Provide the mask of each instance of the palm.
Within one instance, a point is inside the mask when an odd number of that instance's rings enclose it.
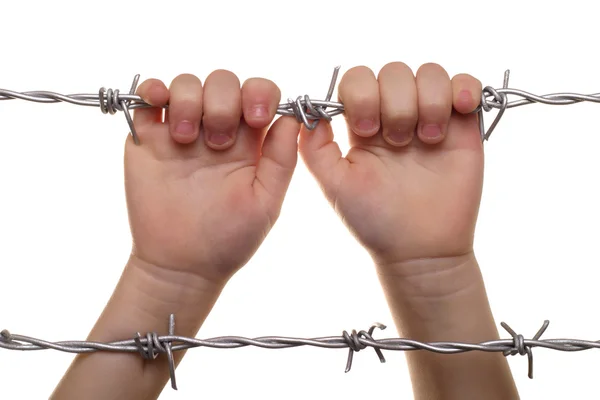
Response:
[[[128,142],[125,163],[128,205],[136,255],[156,265],[165,265],[189,272],[200,269],[217,277],[230,275],[247,262],[267,234],[278,213],[277,200],[270,202],[257,178],[258,153],[243,153],[239,158],[223,162],[200,158],[194,155],[188,156],[187,152],[195,153],[194,148],[179,150],[174,156],[172,148],[164,155],[149,146],[136,146]],[[243,132],[244,135],[260,136],[260,132]],[[168,131],[159,133],[168,137]],[[163,130],[168,127],[160,126]]]
[[[331,180],[322,180],[323,188],[333,206],[344,222],[357,238],[380,263],[389,263],[424,257],[439,257],[463,254],[471,250],[483,179],[483,154],[476,119],[452,116],[447,139],[438,145],[428,146],[418,142],[400,149],[360,143],[354,145],[344,159],[340,159]]]
[[[481,83],[469,75],[460,74],[451,79],[441,66],[431,63],[422,65],[415,75],[405,63],[393,62],[385,65],[376,75],[366,66],[354,67],[345,73],[339,86],[338,97],[343,104],[351,148],[344,158],[329,125],[301,135],[300,149],[305,162],[344,222],[379,264],[400,262],[417,258],[446,257],[464,254],[471,251],[483,177],[483,153],[477,116],[473,112],[481,100]]]

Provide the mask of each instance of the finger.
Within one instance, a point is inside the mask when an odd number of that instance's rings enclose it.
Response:
[[[473,112],[479,105],[481,101],[482,85],[480,81],[468,74],[459,74],[454,76],[452,80],[453,102],[454,108],[458,113],[467,114]]]
[[[176,142],[184,144],[195,142],[199,134],[203,108],[203,90],[201,80],[192,74],[181,74],[174,79],[170,86],[170,97],[168,117],[168,122],[171,136]]]
[[[338,89],[340,102],[344,104],[345,115],[350,131],[361,137],[372,137],[380,130],[380,108],[379,87],[374,73],[368,68],[363,66],[359,66],[351,69],[345,73],[341,81]]]
[[[272,121],[275,116],[281,98],[281,94],[280,90],[276,84],[270,80],[259,78],[251,78],[244,82],[241,90],[243,115],[246,123],[250,128],[261,129],[266,128]]]
[[[298,151],[298,134],[300,129],[300,125],[296,119],[292,117],[281,117],[270,128],[265,138],[262,149],[262,155],[257,163],[256,174],[256,179],[254,182],[254,188],[256,193],[260,198],[262,202],[272,214],[272,222],[276,219],[293,175],[297,163]]]
[[[299,152],[307,167],[310,172],[315,178],[323,190],[326,197],[331,201],[335,198],[339,180],[350,163],[343,156],[339,146],[334,140],[333,132],[330,124],[325,121],[320,121],[316,128],[310,131],[303,126],[300,132],[299,145]]]
[[[436,64],[430,63],[422,65],[416,75],[416,82],[418,93],[418,106],[419,120],[417,130],[418,136],[424,143],[433,144],[441,142],[444,138],[447,132],[447,127],[452,111],[452,86],[447,72],[440,66]]]
[[[216,70],[209,75],[206,80],[204,90],[204,115],[202,121],[205,142],[207,146],[215,150],[224,150],[229,148],[235,143],[238,129],[242,115],[241,100],[240,82],[236,75],[229,71],[223,70]]]
[[[456,112],[451,118],[449,130],[452,132],[445,141],[444,146],[449,149],[466,148],[480,150],[482,149],[482,145],[477,114],[472,113],[478,106],[481,101],[482,86],[480,81],[467,74],[459,74],[452,79],[453,101],[454,108]]]
[[[394,62],[383,67],[378,76],[381,107],[381,121],[383,129],[383,137],[388,144],[395,146],[404,146],[410,143],[413,137],[418,121],[418,105],[417,88],[414,75],[412,71],[406,64],[398,62]]]
[[[163,107],[168,103],[170,94],[169,91],[162,81],[155,79],[149,79],[140,84],[136,92],[145,102],[153,106],[154,107],[142,108],[137,108],[134,110],[133,121],[136,128],[142,130],[148,126],[163,122]]]

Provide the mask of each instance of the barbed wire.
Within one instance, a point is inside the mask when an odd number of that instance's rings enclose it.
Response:
[[[540,339],[550,324],[547,319],[532,339],[525,339],[523,335],[517,333],[503,321],[500,325],[511,335],[511,339],[502,339],[478,343],[444,342],[434,342],[426,343],[404,338],[390,338],[375,340],[372,336],[376,328],[385,330],[386,326],[376,322],[366,331],[343,331],[341,336],[322,337],[309,339],[274,336],[247,338],[235,336],[226,336],[207,339],[198,339],[175,335],[175,317],[172,313],[169,318],[168,335],[162,336],[155,332],[150,332],[143,336],[138,332],[133,339],[106,343],[87,341],[68,341],[52,342],[21,335],[12,334],[7,330],[0,331],[0,348],[19,351],[54,350],[70,353],[91,353],[101,351],[138,353],[146,360],[154,360],[161,354],[167,354],[172,389],[177,390],[173,352],[200,347],[227,349],[253,346],[268,349],[280,349],[304,346],[310,346],[331,349],[349,349],[345,372],[350,372],[354,353],[370,347],[374,349],[381,363],[386,362],[381,350],[402,351],[414,351],[421,350],[444,354],[456,354],[474,351],[491,352],[501,352],[505,356],[528,355],[528,377],[533,380],[533,348],[538,347],[561,351],[572,352],[600,348],[600,341],[593,341],[574,339]]]
[[[566,92],[537,95],[522,90],[508,88],[510,70],[505,70],[504,81],[502,88],[495,89],[490,86],[484,87],[481,94],[481,104],[472,112],[478,114],[482,141],[487,141],[507,109],[534,103],[540,103],[550,105],[568,105],[586,101],[600,104],[600,93],[590,94],[583,94]],[[0,88],[0,101],[18,99],[34,102],[45,103],[53,103],[64,102],[82,106],[89,106],[99,108],[102,113],[114,115],[118,112],[123,112],[125,116],[135,143],[140,144],[130,111],[139,108],[154,107],[144,101],[140,96],[135,94],[140,77],[138,73],[134,78],[128,94],[122,94],[119,90],[107,89],[103,87],[95,94],[75,94],[65,95],[50,91],[35,91],[19,92]],[[278,105],[276,114],[286,116],[294,116],[310,130],[314,129],[321,120],[331,121],[333,117],[344,113],[344,105],[339,102],[331,101],[341,66],[336,66],[334,70],[327,93],[324,100],[313,100],[308,95],[300,96]],[[498,113],[486,132],[484,125],[484,111],[488,112],[497,108]],[[518,100],[508,101],[508,95],[518,96]],[[168,108],[168,104],[162,108]]]
[[[270,349],[279,349],[302,346],[310,346],[333,349],[349,348],[345,372],[350,372],[354,353],[369,347],[374,349],[381,362],[386,362],[381,350],[408,351],[422,350],[444,354],[453,354],[474,351],[501,352],[505,355],[528,355],[528,377],[533,379],[533,359],[532,348],[540,347],[561,351],[578,351],[600,348],[600,342],[574,339],[539,339],[549,325],[547,319],[532,339],[526,339],[502,321],[501,326],[511,335],[511,339],[494,340],[480,343],[440,342],[425,343],[410,339],[394,338],[374,340],[372,336],[375,329],[386,329],[385,325],[376,323],[367,331],[343,331],[343,335],[308,339],[272,336],[253,339],[233,336],[218,337],[204,340],[175,335],[175,316],[170,315],[168,335],[160,336],[155,332],[149,332],[144,337],[138,332],[134,339],[105,343],[86,341],[70,341],[50,342],[26,336],[13,334],[6,330],[0,331],[0,348],[19,351],[46,350],[50,349],[71,353],[92,353],[97,351],[138,353],[146,360],[154,360],[161,354],[167,354],[172,389],[177,389],[173,352],[199,347],[222,348],[234,348],[253,346]],[[472,112],[478,114],[480,132],[482,141],[488,140],[507,109],[534,103],[553,105],[567,105],[586,101],[600,104],[600,94],[554,93],[540,96],[521,90],[508,88],[510,71],[506,69],[502,88],[495,89],[490,86],[484,87],[481,94],[481,104]],[[115,114],[123,111],[135,144],[140,144],[130,111],[139,108],[153,107],[135,94],[140,77],[139,73],[134,78],[128,94],[123,94],[118,90],[102,88],[95,94],[75,94],[65,95],[50,91],[32,91],[22,92],[0,89],[0,101],[17,99],[41,103],[56,103],[63,102],[79,105],[99,108],[103,114]],[[325,100],[313,100],[308,95],[300,96],[278,106],[276,114],[286,116],[293,116],[310,130],[314,129],[321,120],[331,121],[334,116],[344,113],[343,103],[331,101],[340,69],[338,65],[334,70]],[[484,124],[484,113],[495,109],[499,111],[486,132]],[[518,100],[508,101],[508,95],[518,96]]]

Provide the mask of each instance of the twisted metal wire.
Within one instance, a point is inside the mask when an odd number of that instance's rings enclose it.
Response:
[[[342,335],[307,339],[273,336],[250,338],[228,336],[205,339],[198,339],[175,335],[175,316],[171,314],[169,320],[168,335],[162,336],[155,332],[150,332],[143,336],[138,332],[134,339],[105,343],[86,341],[68,341],[52,342],[21,335],[12,334],[7,330],[0,331],[0,348],[10,350],[29,351],[50,349],[70,353],[92,353],[97,351],[138,353],[146,360],[154,360],[161,354],[166,354],[168,359],[171,385],[173,389],[177,390],[173,352],[199,347],[227,349],[254,346],[267,349],[280,349],[303,346],[310,346],[331,349],[349,349],[345,372],[350,372],[354,353],[370,347],[374,349],[381,363],[386,362],[381,350],[404,351],[423,350],[443,354],[455,354],[473,351],[494,352],[502,352],[504,356],[528,355],[528,377],[533,380],[533,348],[538,347],[561,351],[572,352],[600,348],[600,341],[593,341],[574,339],[540,339],[550,323],[547,319],[532,339],[527,339],[522,335],[517,333],[503,321],[500,325],[511,335],[511,339],[494,340],[480,343],[442,342],[425,343],[403,338],[391,338],[375,340],[372,336],[376,328],[384,330],[387,326],[376,322],[366,331],[343,331]]]
[[[41,103],[53,103],[64,102],[82,106],[87,106],[99,108],[103,114],[115,114],[119,111],[123,112],[125,116],[135,143],[140,144],[130,111],[139,108],[153,107],[142,99],[139,95],[135,94],[140,77],[138,73],[134,78],[128,94],[121,94],[119,90],[100,88],[98,94],[75,94],[65,95],[50,91],[35,91],[19,92],[0,88],[0,101],[16,99]],[[277,109],[276,114],[286,116],[295,116],[297,120],[305,125],[309,130],[313,130],[321,119],[331,121],[333,117],[344,112],[343,104],[331,100],[339,72],[340,66],[336,66],[334,70],[329,89],[324,100],[312,100],[308,95],[300,96],[296,99],[288,99],[287,103],[280,104]],[[168,109],[168,104],[162,108]]]
[[[510,70],[504,73],[504,83],[502,88],[495,89],[488,85],[481,92],[481,104],[472,112],[478,114],[482,141],[487,141],[507,109],[534,103],[540,103],[550,105],[568,105],[585,101],[589,102],[600,103],[600,93],[590,94],[582,94],[565,92],[542,95],[537,95],[521,90],[508,88]],[[50,103],[67,102],[75,105],[97,107],[105,114],[115,115],[119,110],[124,113],[135,143],[139,145],[139,139],[134,126],[130,111],[134,109],[152,107],[139,96],[135,94],[140,75],[134,77],[130,90],[127,94],[122,94],[117,90],[101,88],[97,94],[77,94],[65,95],[49,91],[38,91],[18,92],[4,89],[0,89],[0,100],[20,99],[33,102]],[[339,73],[340,66],[336,66],[334,70],[325,100],[313,100],[307,95],[299,96],[295,99],[288,99],[287,103],[279,104],[276,114],[286,116],[294,116],[310,130],[314,129],[321,120],[331,121],[334,116],[344,113],[344,105],[339,102],[331,101]],[[499,112],[486,132],[484,125],[483,111],[488,112],[496,108]],[[508,101],[508,95],[518,96],[518,100]],[[163,108],[169,108],[167,103]]]

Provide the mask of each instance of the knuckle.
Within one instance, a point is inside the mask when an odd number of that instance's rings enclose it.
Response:
[[[420,68],[423,69],[435,70],[439,70],[444,69],[437,63],[432,62],[428,62],[423,64],[422,64]]]
[[[453,81],[458,84],[460,85],[464,85],[475,88],[481,86],[481,82],[476,78],[468,74],[462,73],[463,74],[458,74],[454,76]]]
[[[152,88],[159,85],[163,83],[155,79],[147,79],[139,85],[136,91],[139,94],[146,94],[151,91]]]
[[[419,117],[416,109],[412,110],[405,110],[382,110],[381,115],[382,120],[387,124],[392,125],[416,125]]]
[[[442,120],[446,119],[450,117],[451,109],[446,103],[438,102],[432,102],[424,105],[423,106],[420,111],[419,118],[421,120]]]
[[[215,132],[229,132],[238,128],[239,118],[233,117],[232,115],[222,114],[204,114],[202,119],[202,123],[206,129]]]
[[[267,87],[276,86],[274,82],[268,79],[259,77],[251,77],[253,78],[248,78],[244,83],[243,87]]]
[[[467,81],[472,79],[472,76],[468,74],[464,73],[459,73],[454,76],[453,80],[460,81]]]
[[[199,78],[192,74],[188,73],[184,73],[177,76],[176,77],[173,81],[170,87],[179,86],[179,85],[183,86],[191,84],[201,84],[201,82]]]
[[[180,104],[189,104],[194,105],[202,102],[202,86],[197,77],[189,74],[182,74],[175,78],[170,85],[169,91],[171,99],[170,102],[177,105],[176,107],[180,107]]]
[[[357,66],[348,70],[343,76],[340,82],[339,88],[340,94],[342,96],[349,91],[353,91],[358,90],[357,86],[361,86],[364,87],[366,82],[367,83],[372,80],[376,83],[376,78],[372,70],[365,66]]]
[[[356,66],[351,68],[347,71],[345,75],[350,76],[354,75],[367,76],[374,76],[374,74],[372,70],[368,67],[363,65],[359,65],[361,66]]]
[[[224,69],[217,69],[212,72],[207,78],[208,81],[209,79],[213,80],[231,82],[233,82],[240,86],[240,82],[239,79],[236,74],[235,74],[231,71]]]
[[[418,71],[416,75],[431,74],[442,75],[449,78],[449,77],[445,69],[440,65],[436,63],[431,62],[429,63],[422,64]]]
[[[159,80],[154,78],[150,78],[145,80],[138,86],[138,89],[150,87],[157,84],[162,84],[162,81]]]
[[[179,74],[175,79],[189,79],[191,80],[198,79],[196,76],[190,73],[181,73],[183,74]]]
[[[260,78],[253,77],[248,79],[244,82],[242,86],[242,90],[246,92],[251,91],[265,87],[264,79]]]
[[[411,74],[413,74],[412,70],[406,63],[398,61],[394,61],[394,62],[387,63],[387,64],[383,66],[379,73],[378,78],[389,73],[408,72]]]
[[[175,91],[172,92],[170,100],[172,111],[179,112],[177,111],[184,110],[190,112],[194,112],[197,110],[199,112],[203,102],[201,94],[196,93],[189,91],[181,92]]]
[[[277,98],[277,100],[281,98],[281,92],[279,88],[273,81],[263,78],[248,78],[244,83],[242,87],[242,91],[243,95],[248,96],[260,95],[261,96],[267,95],[269,100]]]
[[[359,112],[363,114],[369,114],[367,113],[375,114],[380,112],[380,100],[378,95],[366,93],[357,92],[349,93],[346,103],[350,105],[354,112]]]
[[[202,115],[202,109],[201,104],[197,100],[183,99],[175,99],[175,101],[171,102],[170,109],[170,119],[174,121],[181,119],[185,119],[199,121]]]
[[[217,120],[225,120],[238,118],[241,111],[241,108],[232,104],[221,104],[214,104],[205,106],[205,110],[204,113],[207,118]]]

